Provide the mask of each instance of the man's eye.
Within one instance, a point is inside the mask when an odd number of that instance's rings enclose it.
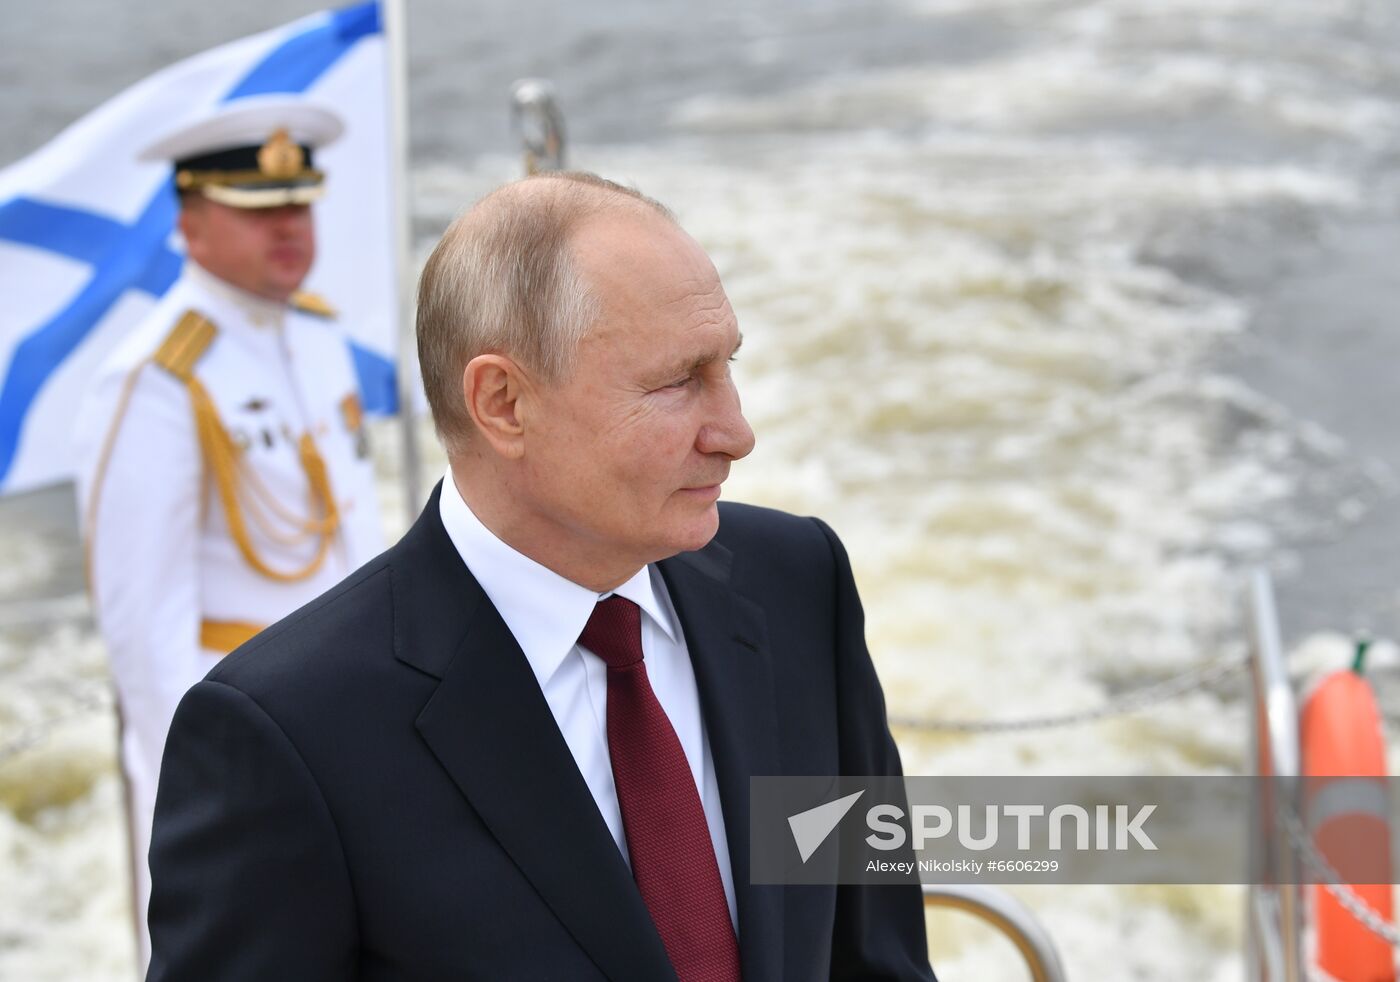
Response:
[[[678,389],[686,387],[694,378],[694,376],[686,376],[663,387],[667,389]]]

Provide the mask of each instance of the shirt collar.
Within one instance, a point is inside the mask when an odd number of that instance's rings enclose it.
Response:
[[[649,564],[613,591],[601,594],[566,579],[503,542],[476,517],[457,490],[450,466],[443,480],[440,501],[441,519],[452,543],[516,639],[542,687],[548,683],[576,644],[597,602],[614,593],[634,602],[674,644],[678,633],[669,608],[657,595],[659,573]]]
[[[259,327],[281,327],[286,309],[286,305],[235,287],[204,268],[192,259],[187,259],[184,273],[198,288],[218,301],[233,306],[241,312],[249,323]]]

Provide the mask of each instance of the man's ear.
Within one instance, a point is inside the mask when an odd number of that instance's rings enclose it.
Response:
[[[524,432],[520,403],[526,388],[524,374],[520,366],[508,357],[496,354],[484,354],[472,359],[463,370],[462,393],[465,407],[472,418],[479,434],[496,453],[509,460],[519,459],[524,453]]]

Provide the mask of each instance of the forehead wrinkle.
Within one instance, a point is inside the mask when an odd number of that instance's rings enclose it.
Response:
[[[701,292],[692,292],[683,297],[665,304],[663,309],[681,308],[681,322],[687,332],[703,332],[715,329],[724,330],[732,326],[737,332],[737,323],[729,299],[717,281],[714,289]],[[716,346],[723,342],[715,341]]]
[[[672,307],[683,304],[694,304],[696,312],[700,313],[728,306],[728,298],[718,277],[711,275],[685,277],[676,281],[676,295],[662,303],[664,307]]]
[[[727,352],[721,347],[716,347],[688,359],[679,359],[666,374],[692,373],[709,365],[726,361],[736,353],[742,344],[742,332],[738,337],[732,348]]]

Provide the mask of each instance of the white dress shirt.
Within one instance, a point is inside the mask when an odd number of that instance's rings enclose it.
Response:
[[[599,594],[563,577],[512,548],[484,526],[465,503],[448,468],[440,498],[440,515],[451,541],[521,647],[565,741],[625,861],[630,861],[610,760],[606,727],[607,683],[604,661],[576,644],[597,602],[612,594]],[[643,654],[649,682],[679,739],[698,789],[731,916],[737,932],[736,902],[723,816],[712,756],[700,710],[697,686],[687,646],[662,576],[651,564],[613,591],[640,606]]]

